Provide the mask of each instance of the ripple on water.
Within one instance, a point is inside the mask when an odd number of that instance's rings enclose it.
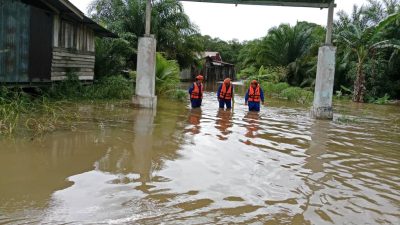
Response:
[[[202,110],[185,109],[181,105],[160,100],[157,115],[139,110],[128,110],[129,120],[120,115],[117,123],[110,125],[113,120],[104,120],[101,130],[89,131],[83,134],[48,135],[49,143],[41,143],[41,147],[29,146],[36,149],[47,147],[51,152],[38,155],[20,152],[15,154],[23,154],[51,164],[51,174],[42,163],[34,165],[44,171],[34,177],[56,175],[68,180],[67,185],[57,180],[47,194],[51,199],[41,212],[40,223],[57,224],[219,224],[239,223],[248,224],[396,224],[400,217],[400,138],[390,119],[385,119],[377,110],[366,109],[368,115],[363,119],[353,115],[357,122],[345,124],[334,121],[314,121],[308,117],[308,107],[284,104],[278,101],[273,102],[259,113],[248,113],[241,97],[236,95],[236,104],[232,111],[216,110],[215,93],[206,92]],[[36,221],[38,217],[21,214],[25,216],[0,216],[0,223],[17,224],[26,220]],[[388,118],[399,116],[396,112],[388,112]],[[2,186],[0,190],[10,191]]]

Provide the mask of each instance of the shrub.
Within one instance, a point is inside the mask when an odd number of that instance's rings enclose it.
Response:
[[[174,92],[172,97],[174,98],[172,99],[175,99],[179,101],[185,101],[187,99],[187,95],[188,95],[186,90],[178,89],[177,88]]]
[[[250,67],[248,67],[243,69],[237,74],[237,78],[240,79],[248,79],[249,77],[254,76],[257,72],[257,71],[256,67],[252,66]]]
[[[290,101],[293,101],[304,104],[307,103],[311,103],[313,99],[313,92],[309,90],[303,89],[299,87],[293,87],[286,83],[280,82],[282,83],[262,82],[260,85],[263,90],[264,90],[265,94],[265,95],[277,97],[286,99]],[[246,81],[246,85],[249,85],[250,81]]]
[[[267,95],[271,96],[275,96],[279,97],[281,95],[282,91],[288,88],[289,88],[289,84],[285,83],[279,83],[275,84],[271,82],[264,82],[260,84],[262,85],[261,86],[266,93]]]
[[[286,89],[284,89],[281,93],[281,97],[283,97],[291,101],[296,101],[296,102],[304,104],[305,103],[309,103],[312,101],[313,97],[313,93],[310,91],[302,89],[298,87],[290,87]]]
[[[373,103],[378,104],[385,104],[389,103],[390,96],[386,93],[384,96],[373,101]]]
[[[117,76],[105,77],[93,85],[89,86],[83,90],[86,92],[82,94],[89,99],[126,99],[130,98],[133,94],[133,82],[125,78],[120,75]]]
[[[120,75],[114,76],[105,77],[97,81],[93,84],[89,85],[85,85],[79,80],[77,76],[73,74],[69,74],[67,79],[58,83],[53,85],[46,93],[50,98],[59,99],[88,99],[92,100],[97,99],[126,99],[131,97],[133,93],[133,82],[127,79]]]
[[[178,63],[174,60],[167,60],[161,53],[157,53],[156,58],[156,93],[161,95],[170,93],[171,91],[175,91],[180,81],[180,72]]]

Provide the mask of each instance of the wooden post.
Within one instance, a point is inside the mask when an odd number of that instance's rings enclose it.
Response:
[[[334,0],[330,3],[328,10],[327,30],[326,35],[326,39],[325,44],[328,45],[332,45],[332,37],[333,23],[334,7],[335,5]]]
[[[150,36],[150,32],[151,16],[151,0],[147,0],[146,6],[146,10],[145,27],[145,36]]]

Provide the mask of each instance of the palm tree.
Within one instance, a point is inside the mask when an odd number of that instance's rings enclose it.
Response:
[[[298,86],[303,83],[305,85],[312,83],[316,73],[312,73],[312,69],[314,65],[312,62],[316,60],[316,56],[324,35],[324,29],[318,25],[305,22],[300,22],[293,26],[284,24],[270,30],[268,35],[263,39],[258,57],[263,60],[262,65],[287,66],[287,79],[290,84]],[[307,79],[307,83],[303,81]]]
[[[400,13],[389,16],[376,25],[371,26],[364,29],[361,24],[357,23],[350,23],[347,28],[339,32],[336,36],[336,42],[341,45],[346,46],[346,50],[350,51],[349,54],[354,54],[357,60],[356,63],[356,78],[354,82],[353,101],[358,102],[364,102],[364,98],[366,89],[366,82],[364,69],[364,65],[366,62],[372,55],[377,53],[380,49],[387,48],[395,48],[400,49],[400,45],[399,40],[383,39],[382,36],[382,32],[386,26],[399,18]]]
[[[197,34],[197,27],[191,23],[188,17],[183,10],[182,4],[176,0],[157,0],[152,3],[151,33],[154,34],[157,40],[157,50],[164,52],[167,58],[178,59],[178,63],[183,67],[191,63],[185,57],[195,57],[195,53],[200,51],[200,47],[193,42],[193,35]],[[109,29],[117,33],[131,44],[131,48],[136,49],[139,37],[143,36],[145,24],[145,16],[146,0],[93,0],[89,7],[90,16],[95,20]],[[134,52],[130,60],[135,62],[136,55]]]

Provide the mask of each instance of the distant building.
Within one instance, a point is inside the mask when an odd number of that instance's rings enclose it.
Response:
[[[218,81],[222,80],[227,77],[234,79],[236,77],[234,64],[228,63],[223,61],[221,56],[219,52],[203,52],[200,57],[202,60],[202,65],[198,68],[194,65],[191,66],[191,68],[187,68],[181,71],[181,80],[187,81],[192,80],[199,74],[202,74],[205,78],[206,81]]]
[[[68,72],[73,72],[78,75],[80,80],[93,80],[94,76],[95,52],[95,37],[116,37],[116,35],[102,27],[87,17],[71,3],[67,0],[0,0],[0,83],[41,83],[61,80],[65,79]]]

